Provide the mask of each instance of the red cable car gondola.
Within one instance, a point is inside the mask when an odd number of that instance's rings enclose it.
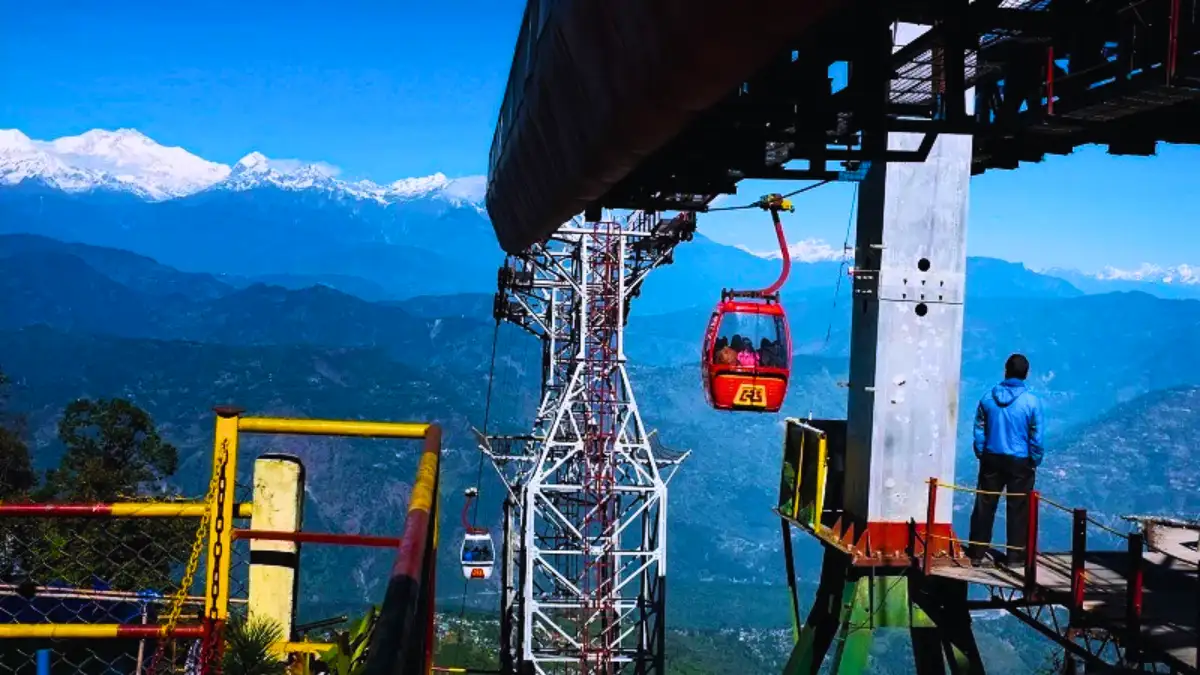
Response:
[[[780,277],[768,288],[756,291],[724,290],[711,318],[705,335],[702,356],[702,375],[707,401],[718,410],[778,412],[786,396],[791,364],[791,343],[786,316],[778,294],[790,271],[790,257],[779,214],[780,210],[792,211],[791,203],[775,193],[762,198],[758,205],[771,213],[783,259],[783,267]]]

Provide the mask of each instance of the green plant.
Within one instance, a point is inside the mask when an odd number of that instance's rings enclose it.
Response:
[[[331,675],[358,675],[364,671],[369,644],[379,615],[376,607],[372,606],[363,617],[353,624],[348,631],[338,632],[335,637],[335,647],[321,655],[322,660],[328,667]]]
[[[278,624],[268,619],[235,617],[225,626],[225,647],[222,662],[222,672],[226,675],[284,675],[286,671],[286,664],[278,659],[274,646],[283,640],[283,630]]]

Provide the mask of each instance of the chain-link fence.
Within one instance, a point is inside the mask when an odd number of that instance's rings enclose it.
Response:
[[[221,627],[248,614],[252,540],[260,540],[256,554],[258,595],[254,612],[266,619],[282,614],[283,636],[273,648],[297,663],[333,645],[316,644],[295,624],[294,607],[281,606],[271,589],[297,585],[277,569],[296,568],[296,556],[261,541],[320,546],[327,550],[317,568],[337,570],[306,579],[318,600],[354,603],[354,598],[340,596],[332,587],[347,583],[362,594],[367,579],[381,579],[383,588],[395,585],[390,559],[399,551],[410,551],[401,572],[405,594],[385,602],[383,610],[405,645],[386,645],[386,656],[428,672],[426,630],[432,627],[434,551],[440,434],[436,427],[416,423],[240,418],[237,411],[219,408],[215,444],[217,462],[203,500],[150,500],[100,504],[0,504],[0,675],[50,672],[144,675],[172,673],[207,675],[220,671],[219,655],[224,645]],[[399,538],[295,531],[299,516],[281,495],[294,489],[293,508],[303,493],[297,481],[303,472],[275,475],[265,469],[261,486],[237,481],[237,433],[299,434],[424,440],[425,446],[407,513],[420,524],[404,530],[412,542],[405,548]],[[254,497],[261,497],[262,530],[246,527]],[[356,594],[358,603],[374,600]],[[346,546],[372,549],[348,551]]]
[[[38,673],[38,658],[48,659],[51,671],[89,674],[183,672],[195,658],[204,606],[206,535],[197,531],[205,505],[197,502],[133,502],[107,505],[0,505],[0,673]],[[238,556],[235,548],[232,589],[231,608],[245,607],[248,554]],[[176,634],[165,638],[160,635],[161,626],[171,623],[172,608],[177,606]],[[189,558],[193,558],[194,575],[187,579]]]

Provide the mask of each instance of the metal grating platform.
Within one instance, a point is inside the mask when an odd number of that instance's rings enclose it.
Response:
[[[1197,668],[1197,620],[1200,607],[1196,565],[1162,553],[1148,552],[1143,556],[1145,563],[1141,634],[1146,650],[1165,655],[1177,664],[1191,668]],[[1128,555],[1123,551],[1088,552],[1085,557],[1086,578],[1082,617],[1084,625],[1114,630],[1124,630],[1127,598]],[[929,571],[934,576],[997,589],[1020,590],[1025,588],[1025,570],[1019,566],[972,567],[961,559],[941,561]],[[1036,587],[1051,603],[1071,597],[1071,553],[1043,553],[1038,559]]]

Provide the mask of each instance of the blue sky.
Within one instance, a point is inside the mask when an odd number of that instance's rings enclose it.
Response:
[[[504,87],[523,4],[522,0],[465,0],[319,3],[307,0],[286,3],[260,0],[240,3],[51,2],[10,4],[0,27],[0,81],[0,128],[15,127],[36,138],[52,138],[98,128],[135,127],[165,145],[180,145],[208,159],[231,163],[254,149],[273,157],[326,161],[343,169],[343,176],[383,181],[438,172],[456,176],[484,173],[494,120]],[[1018,260],[1039,268],[1058,266],[1095,270],[1107,264],[1131,269],[1144,262],[1160,264],[1200,263],[1200,190],[1195,189],[1200,150],[1162,146],[1158,159],[1108,157],[1097,147],[1011,172],[989,174],[972,181],[969,252]],[[789,240],[820,239],[838,249],[843,241],[852,188],[836,184],[804,195],[789,223]],[[752,212],[701,217],[701,230],[720,241],[769,251],[774,238],[763,216]],[[775,188],[797,187],[747,184],[729,203]]]
[[[0,93],[0,127],[16,127],[35,138],[52,138],[97,128],[134,127],[163,144],[180,146],[211,160],[232,163],[254,149],[272,157],[323,160],[340,167],[349,175],[384,180],[442,172],[452,176],[484,173],[495,118],[506,80],[524,0],[357,1],[332,2],[255,0],[251,2],[51,2],[8,4],[0,30]]]
[[[1145,262],[1164,266],[1200,263],[1200,148],[1160,144],[1157,158],[1108,156],[1102,147],[1088,146],[1067,157],[1049,157],[1040,164],[1024,164],[1019,170],[989,172],[972,180],[968,221],[968,253],[1023,262],[1034,268],[1066,267],[1095,272],[1108,265],[1130,270]],[[853,189],[849,184],[831,184],[796,197],[796,213],[786,217],[789,242],[816,237],[839,251],[844,240]],[[778,249],[770,223],[760,211],[702,215],[702,229],[716,240],[742,243],[757,251]],[[769,182],[742,182],[737,196],[725,198],[724,204],[738,204],[770,191],[787,191],[799,185]]]

